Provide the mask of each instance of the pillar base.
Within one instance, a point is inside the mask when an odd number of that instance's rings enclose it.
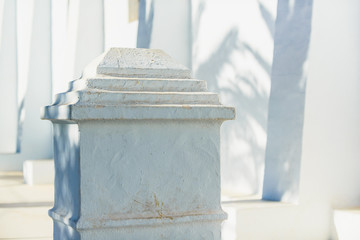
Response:
[[[54,228],[58,231],[62,231],[62,237],[66,231],[69,239],[156,239],[220,239],[221,223],[227,216],[225,212],[221,211],[217,213],[180,216],[164,216],[156,218],[128,219],[99,219],[85,220],[79,219],[79,221],[75,222],[57,213],[53,210],[48,211],[50,216],[54,221]]]

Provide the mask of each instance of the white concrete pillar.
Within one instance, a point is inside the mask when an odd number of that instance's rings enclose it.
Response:
[[[53,88],[54,93],[61,91],[65,91],[68,82],[81,76],[81,73],[86,64],[104,51],[104,11],[103,0],[73,0],[64,2],[57,0],[53,2],[52,20],[53,28],[52,30],[53,38],[52,44],[53,50]]]
[[[139,20],[137,42],[137,47],[142,48],[159,48],[163,49],[171,55],[176,60],[191,69],[191,10],[190,1],[176,0],[171,1],[163,0],[141,0],[139,3]]]
[[[104,49],[108,49],[112,47],[121,47],[132,48],[136,47],[137,39],[138,24],[138,20],[129,21],[129,1],[108,0],[104,0]]]
[[[0,130],[0,138],[4,138],[12,142],[15,137],[11,134],[16,134],[17,140],[17,154],[0,154],[0,169],[3,171],[18,171],[22,169],[23,162],[29,159],[47,159],[52,158],[51,125],[39,119],[39,111],[40,107],[51,102],[51,50],[50,45],[51,41],[50,26],[50,1],[46,0],[16,0],[16,8],[11,1],[5,1],[3,33],[1,44],[0,63],[0,77],[6,77],[0,80],[7,82],[0,85],[0,101],[3,99],[7,104],[8,109],[3,109],[0,102],[0,110],[5,113],[0,116],[0,123],[4,123],[4,126],[9,128],[6,133]],[[2,65],[3,57],[7,57],[5,65]],[[16,123],[17,132],[13,129]],[[0,150],[1,153],[6,152]]]
[[[188,69],[172,60],[169,56],[160,50],[113,48],[102,55],[86,68],[81,79],[73,81],[68,92],[58,94],[54,104],[43,109],[43,119],[51,120],[54,125],[55,157],[55,206],[48,212],[54,221],[54,239],[220,239],[221,222],[227,217],[220,204],[220,126],[224,120],[234,119],[234,108],[222,106],[217,94],[207,92],[206,81],[193,79]]]
[[[51,64],[52,76],[52,97],[54,100],[54,94],[59,92],[66,91],[68,83],[74,78],[66,79],[66,77],[71,75],[70,71],[70,64],[68,65],[69,61],[73,62],[71,58],[75,56],[75,54],[70,54],[67,48],[72,45],[68,44],[70,42],[67,29],[74,25],[70,20],[68,24],[68,19],[69,4],[69,0],[51,0],[51,52]]]
[[[189,68],[191,67],[191,7],[190,5],[191,1],[175,0],[171,1],[163,0],[154,0],[152,28],[150,48],[159,48],[163,49],[171,55],[176,60]]]
[[[16,43],[16,2],[11,0],[1,0],[0,3],[0,74],[0,110],[2,113],[0,119],[0,154],[5,153],[16,153],[18,148],[17,144],[18,128],[18,114],[17,91],[17,72]]]

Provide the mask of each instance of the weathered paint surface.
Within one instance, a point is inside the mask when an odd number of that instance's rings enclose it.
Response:
[[[55,207],[49,212],[54,221],[54,239],[220,239],[221,222],[227,217],[220,205],[220,128],[222,121],[234,118],[234,108],[222,106],[216,94],[207,92],[206,82],[192,79],[189,70],[173,61],[170,57],[160,50],[130,49],[111,49],[87,67],[81,79],[71,82],[69,92],[58,94],[53,105],[43,108],[43,118],[54,121],[56,178],[55,185]]]

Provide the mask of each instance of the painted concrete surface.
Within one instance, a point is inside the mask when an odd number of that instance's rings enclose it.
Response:
[[[267,200],[296,202],[299,197],[300,170],[302,147],[302,137],[304,121],[304,114],[306,90],[308,53],[309,52],[312,22],[312,14],[313,4],[312,0],[302,1],[295,1],[292,5],[290,2],[279,0],[278,4],[275,35],[274,40],[274,53],[271,76],[271,90],[269,104],[268,120],[267,143],[265,159],[265,168],[263,192],[263,198]]]
[[[191,1],[175,0],[171,1],[163,0],[141,0],[139,6],[139,25],[137,39],[137,48],[143,48],[162,49],[170,55],[180,63],[191,69],[192,65],[191,46]]]
[[[267,109],[270,87],[270,77],[273,49],[273,42],[277,0],[265,1],[238,1],[234,0],[216,1],[204,1],[200,0],[186,1],[158,1],[140,1],[140,12],[138,38],[138,47],[163,49],[181,63],[192,69],[195,78],[207,81],[209,90],[219,93],[223,103],[236,107],[239,117],[234,121],[225,122],[222,128],[222,143],[221,147],[222,171],[222,185],[223,193],[229,196],[236,196],[261,193],[262,187],[266,141]]]
[[[16,37],[16,2],[9,0],[2,0],[0,3],[0,49],[1,54],[0,57],[0,111],[3,113],[0,119],[0,154],[5,153],[16,153],[18,149],[18,128],[19,120],[18,122],[17,79]]]
[[[306,97],[302,157],[300,189],[300,201],[310,205],[327,205],[326,214],[319,223],[319,228],[331,237],[336,238],[336,234],[333,228],[333,209],[360,207],[360,176],[357,171],[360,167],[360,129],[359,125],[360,113],[359,79],[360,75],[359,67],[360,61],[359,49],[360,33],[360,2],[350,0],[341,3],[334,1],[314,1],[311,42],[309,54],[307,93]],[[332,18],[336,14],[338,18]],[[329,215],[330,219],[324,217]]]
[[[234,108],[221,105],[218,95],[207,91],[206,82],[192,79],[189,70],[176,62],[162,50],[112,48],[93,61],[85,70],[82,78],[71,82],[68,91],[57,95],[53,105],[44,107],[42,118],[53,121],[54,127],[55,161],[55,205],[49,212],[54,221],[54,239],[61,239],[160,239],[221,239],[221,222],[227,217],[220,205],[220,131],[221,122],[235,118]]]
[[[136,47],[138,27],[138,20],[133,18],[133,21],[129,22],[129,4],[131,1],[105,0],[104,1],[104,49],[108,49],[112,47],[132,48]]]
[[[260,1],[254,0],[243,1],[231,0],[218,1],[214,0],[193,0],[192,5],[192,68],[195,78],[207,80],[209,91],[218,92],[224,104],[235,106],[238,116],[235,121],[229,121],[224,123],[221,130],[221,152],[222,190],[224,195],[231,196],[237,196],[261,193],[263,177],[267,130],[267,122],[268,102],[270,90],[270,77],[271,71],[277,1],[273,0]]]
[[[359,208],[360,181],[358,171],[360,167],[359,138],[360,134],[359,121],[360,117],[359,82],[359,44],[360,39],[359,24],[359,2],[349,0],[344,2],[332,1],[314,1],[312,12],[311,35],[308,59],[300,70],[307,74],[303,135],[301,155],[301,168],[300,181],[293,179],[300,183],[298,205],[290,208],[246,209],[241,209],[241,202],[229,212],[229,219],[233,219],[232,224],[236,225],[234,232],[235,239],[339,239],[343,236],[349,236],[354,229],[347,222],[349,218],[354,224],[358,219],[357,213],[334,210],[340,209]],[[301,1],[281,1],[290,5],[294,10],[307,1]],[[293,165],[294,169],[289,169],[290,165],[284,163],[283,170],[285,174],[298,169]],[[289,181],[282,183],[287,185],[293,181],[289,174]],[[301,11],[300,15],[304,14],[308,11]],[[294,16],[297,12],[292,12],[290,16]],[[297,85],[299,91],[302,85]],[[296,98],[303,99],[298,94]],[[291,133],[283,131],[285,135]],[[290,195],[293,188],[289,188]]]
[[[17,17],[16,21],[17,39],[17,89],[17,99],[15,108],[17,112],[17,118],[15,122],[19,123],[18,134],[18,154],[0,154],[0,169],[3,171],[9,171],[14,170],[21,171],[22,167],[24,161],[30,159],[47,159],[52,158],[51,124],[44,122],[39,119],[39,111],[40,107],[51,102],[50,41],[50,2],[41,0],[27,1],[19,0],[16,4],[16,11]],[[16,79],[8,79],[9,82],[16,82]],[[12,11],[11,9],[5,10],[8,14]],[[10,103],[12,98],[5,100]],[[10,129],[12,125],[8,125]]]
[[[145,52],[150,50],[140,49],[129,49],[121,50],[114,48],[108,51],[86,67],[84,73],[84,78],[71,82],[67,92],[57,94],[53,104],[42,109],[42,118],[47,119],[70,121],[102,119],[189,119],[224,120],[234,118],[234,108],[221,105],[218,94],[204,91],[205,82],[190,78],[190,71],[173,61],[162,50],[151,50],[151,54]],[[159,86],[159,90],[146,91],[153,82]],[[126,60],[120,60],[115,57],[117,54]],[[194,89],[185,90],[191,85]],[[134,82],[140,85],[134,88]],[[143,70],[148,68],[148,74]],[[171,92],[168,86],[172,86]]]
[[[31,186],[25,185],[23,182],[23,175],[19,172],[0,172],[0,239],[14,239],[19,240],[24,239],[52,239],[52,224],[51,220],[48,216],[48,209],[50,209],[53,203],[53,196],[54,190],[53,185]]]
[[[191,28],[191,1],[175,0],[170,1],[164,0],[152,0],[153,4],[153,23],[152,21],[154,31],[152,31],[151,36],[150,48],[161,49],[166,52],[180,63],[189,68],[191,68],[191,64],[192,60],[191,55],[191,31],[189,31]],[[155,30],[159,28],[159,32]]]
[[[49,79],[52,84],[52,95],[62,91],[66,91],[68,82],[72,80],[80,77],[84,67],[94,58],[104,51],[104,0],[76,0],[72,1],[60,0],[52,0],[51,19],[51,27],[50,29],[52,34],[51,45],[52,57],[51,55],[52,71],[52,75]]]
[[[49,212],[49,216],[56,219],[56,216],[64,216],[58,220],[63,220],[66,217],[67,222],[71,221],[74,222],[79,219],[80,212],[79,208],[80,204],[80,178],[79,174],[80,170],[79,163],[79,159],[80,155],[79,150],[79,134],[78,125],[74,124],[53,124],[54,134],[55,178],[55,184],[54,207]],[[79,238],[78,234],[72,228],[64,226],[63,228],[59,227],[64,225],[60,223],[54,223],[54,236],[62,237],[64,239],[74,239]],[[58,215],[51,214],[56,212]],[[62,239],[56,237],[53,239]]]

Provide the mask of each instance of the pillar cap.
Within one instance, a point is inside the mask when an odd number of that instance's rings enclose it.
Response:
[[[125,48],[111,48],[111,49],[102,54],[86,67],[83,74],[85,77],[106,76],[140,78],[149,78],[172,79],[176,78],[181,79],[191,79],[191,71],[184,66],[174,61],[171,57],[161,50],[157,49]]]
[[[54,121],[72,121],[104,119],[190,119],[226,120],[235,118],[235,110],[231,107],[225,107],[220,103],[218,95],[207,91],[206,82],[202,80],[192,79],[190,70],[175,61],[168,55],[161,50],[147,49],[111,48],[96,59],[86,67],[81,78],[70,82],[68,91],[56,95],[54,103],[42,109],[42,118]]]

